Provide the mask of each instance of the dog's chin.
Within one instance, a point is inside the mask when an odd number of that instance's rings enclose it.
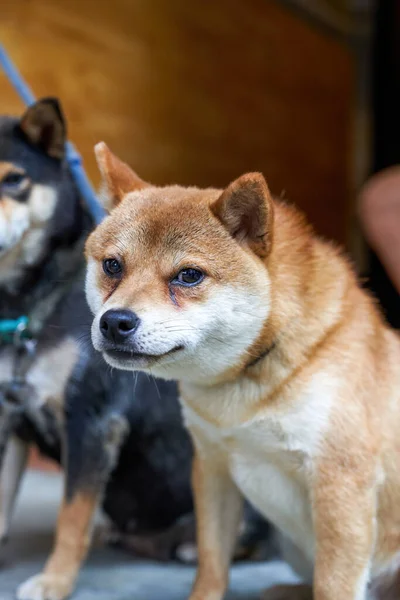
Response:
[[[101,349],[102,354],[106,362],[111,366],[118,369],[133,371],[142,370],[144,371],[149,370],[153,367],[162,365],[171,361],[173,356],[183,350],[183,346],[177,346],[164,353],[160,354],[150,354],[128,350],[114,349],[109,348],[105,349]]]

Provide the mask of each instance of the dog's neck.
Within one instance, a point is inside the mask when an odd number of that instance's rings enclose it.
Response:
[[[273,341],[273,342],[264,348],[264,350],[261,350],[259,354],[255,358],[251,358],[249,362],[248,363],[246,368],[249,369],[255,366],[266,357],[275,349],[276,345],[276,341]]]

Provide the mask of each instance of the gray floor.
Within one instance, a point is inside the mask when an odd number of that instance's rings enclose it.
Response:
[[[187,600],[194,573],[193,569],[172,564],[164,565],[136,561],[122,552],[106,548],[95,546],[91,552],[88,560],[82,571],[73,600]],[[25,479],[15,517],[11,540],[5,549],[0,550],[0,600],[13,600],[16,586],[30,576],[38,572],[50,550],[59,500],[61,495],[61,481],[58,475],[30,472]],[[261,590],[277,583],[295,581],[295,577],[286,565],[278,562],[266,564],[255,563],[237,566],[232,569],[231,590],[228,596],[229,600],[252,600],[257,598]]]

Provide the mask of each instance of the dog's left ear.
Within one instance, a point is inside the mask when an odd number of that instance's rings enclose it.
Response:
[[[61,160],[65,154],[66,130],[65,120],[59,103],[56,98],[44,98],[29,107],[21,119],[19,124],[19,128],[30,143],[39,148],[49,156]]]
[[[94,148],[98,166],[102,177],[102,187],[100,195],[107,210],[111,210],[117,206],[126,194],[146,188],[150,185],[144,181],[125,163],[115,156],[104,142],[99,142]]]
[[[246,243],[256,255],[262,258],[266,257],[269,253],[272,241],[273,217],[273,202],[266,181],[261,173],[250,173],[240,177],[229,185],[211,207],[213,214],[219,219],[229,232],[237,241]]]

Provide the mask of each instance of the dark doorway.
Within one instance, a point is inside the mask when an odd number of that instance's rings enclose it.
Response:
[[[372,93],[373,137],[372,173],[400,163],[400,2],[396,0],[378,0],[376,4],[376,12],[374,22],[373,60]],[[375,254],[371,250],[369,264],[369,285],[381,303],[388,319],[392,326],[400,329],[400,298]]]

